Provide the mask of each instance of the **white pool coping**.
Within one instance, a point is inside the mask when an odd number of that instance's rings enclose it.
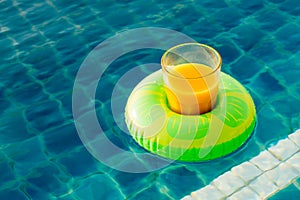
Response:
[[[289,185],[300,176],[300,128],[286,138],[278,141],[277,144],[263,151],[258,155],[250,160],[233,167],[230,171],[226,172],[215,179],[208,185],[193,192],[189,195],[185,196],[182,200],[217,200],[224,199],[237,200],[244,199],[259,200],[268,198]]]

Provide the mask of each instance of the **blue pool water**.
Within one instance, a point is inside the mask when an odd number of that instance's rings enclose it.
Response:
[[[255,156],[261,151],[300,127],[300,33],[300,9],[298,0],[240,0],[188,0],[174,1],[142,0],[129,1],[113,0],[82,0],[74,1],[0,0],[0,7],[0,89],[0,172],[0,199],[170,199],[178,199],[202,187],[232,167]],[[72,114],[72,92],[76,74],[85,57],[102,41],[125,30],[149,26],[169,28],[184,33],[199,42],[211,45],[219,51],[223,58],[222,70],[243,83],[253,97],[257,108],[258,121],[253,136],[243,148],[228,157],[209,162],[196,164],[184,163],[174,163],[159,170],[146,173],[128,173],[115,170],[98,161],[88,152],[80,140],[75,127]],[[117,124],[118,120],[122,124],[123,113],[119,113],[116,120],[112,117],[111,102],[111,94],[121,76],[134,67],[146,63],[159,63],[162,51],[150,49],[131,52],[121,57],[110,66],[98,86],[95,103],[99,122],[103,128],[107,137],[117,146],[133,152],[144,152]],[[272,197],[272,199],[299,199],[300,188],[299,179],[291,185]],[[133,87],[125,84],[118,89],[124,93],[116,99],[122,107]],[[142,68],[137,78],[142,78],[153,71]]]

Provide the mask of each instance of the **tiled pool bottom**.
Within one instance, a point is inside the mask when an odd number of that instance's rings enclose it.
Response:
[[[263,151],[257,156],[246,162],[234,167],[229,171],[220,176],[203,188],[191,193],[191,196],[186,196],[181,200],[199,200],[203,199],[220,200],[224,199],[233,200],[247,199],[256,200],[261,200],[266,199],[298,180],[295,180],[300,177],[300,129],[297,131],[289,135],[288,138],[279,141],[276,145],[271,147],[267,150]]]
[[[300,82],[299,78],[300,58],[300,24],[298,0],[181,0],[175,1],[147,0],[93,0],[63,1],[45,0],[1,0],[0,5],[0,103],[0,171],[6,173],[0,173],[0,200],[13,199],[58,199],[62,200],[95,199],[163,200],[178,199],[208,185],[215,179],[232,168],[254,157],[300,127]],[[252,137],[244,147],[230,156],[209,162],[196,164],[175,163],[160,170],[141,174],[129,174],[111,169],[92,157],[80,141],[73,123],[71,97],[75,76],[83,60],[93,48],[103,40],[124,30],[150,26],[165,27],[185,33],[199,42],[208,44],[214,47],[221,53],[224,62],[222,70],[236,78],[249,90],[255,101],[258,117],[256,129]],[[148,51],[127,56],[109,68],[110,74],[100,83],[97,98],[98,117],[110,139],[115,143],[127,150],[138,152],[144,151],[116,126],[110,112],[110,96],[115,84],[123,74],[141,63],[159,63],[161,54],[154,51]],[[299,180],[276,194],[270,199],[292,199],[300,193]],[[125,100],[133,87],[125,86],[120,89],[126,94],[119,99]],[[152,71],[145,71],[144,77]]]

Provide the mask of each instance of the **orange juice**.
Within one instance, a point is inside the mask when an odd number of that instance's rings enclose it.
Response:
[[[167,96],[169,105],[172,110],[178,113],[185,114],[199,114],[207,112],[211,110],[215,104],[217,98],[219,77],[219,73],[215,73],[212,68],[202,64],[194,63],[185,63],[169,67],[165,67],[168,73],[164,73],[164,77],[165,89]]]

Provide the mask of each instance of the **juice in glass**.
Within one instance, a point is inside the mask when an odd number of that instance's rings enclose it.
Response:
[[[174,51],[170,54],[166,53],[163,57],[162,61],[164,84],[168,102],[170,109],[181,114],[192,115],[205,113],[210,111],[215,105],[217,98],[219,82],[220,67],[221,61],[218,53],[214,52],[216,57],[209,51],[215,51],[215,50],[207,46],[196,43],[187,43],[189,44],[179,45],[178,48],[183,48],[176,52],[176,47],[170,49]],[[193,45],[193,47],[189,48],[185,45]],[[203,48],[208,48],[208,50],[203,50]],[[188,53],[189,51],[193,51],[190,54]],[[190,59],[189,55],[193,56]]]

